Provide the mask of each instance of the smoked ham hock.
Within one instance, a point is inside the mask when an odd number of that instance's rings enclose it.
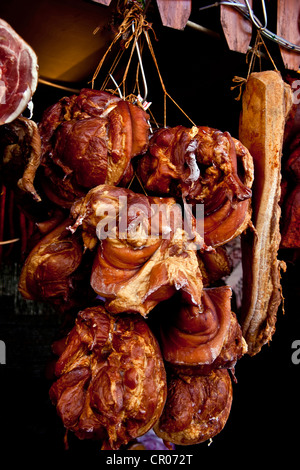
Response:
[[[82,89],[79,94],[63,98],[46,110],[39,125],[39,130],[41,137],[42,164],[43,172],[41,179],[44,192],[49,199],[58,205],[68,208],[79,198],[86,194],[88,190],[100,184],[125,185],[129,182],[133,174],[131,163],[132,158],[145,152],[148,147],[148,139],[150,127],[148,121],[149,116],[142,108],[105,91]]]
[[[25,299],[49,302],[60,307],[68,305],[71,299],[76,293],[77,286],[76,285],[74,273],[78,270],[83,258],[83,249],[82,244],[77,236],[73,236],[68,229],[71,219],[65,220],[46,235],[36,244],[27,257],[21,271],[18,288],[21,294]]]
[[[172,298],[167,307],[167,312],[162,316],[160,333],[162,353],[168,367],[185,375],[209,375],[212,370],[224,368],[233,370],[237,361],[247,352],[247,346],[244,339],[236,316],[231,310],[231,298],[232,292],[230,286],[222,286],[211,288],[203,288],[200,305],[194,306],[177,297]]]
[[[251,217],[251,188],[253,180],[253,168],[252,159],[246,147],[228,133],[208,127],[200,126],[195,126],[190,129],[183,126],[178,126],[171,128],[165,128],[157,130],[150,139],[148,152],[138,161],[138,173],[146,189],[153,194],[173,196],[178,199],[182,198],[187,203],[195,207],[202,204],[204,211],[204,240],[206,244],[215,247],[225,244],[240,234],[247,227]]]
[[[146,433],[160,417],[166,400],[166,374],[158,343],[145,321],[140,315],[109,315],[101,305],[80,311],[75,324],[65,341],[65,347],[56,364],[55,370],[57,377],[50,390],[50,396],[66,428],[74,432],[79,439],[97,439],[102,441],[102,447],[106,450],[119,448],[135,438]]]
[[[253,213],[252,217],[253,229],[248,229],[247,233],[242,236],[243,276],[243,296],[241,321],[243,333],[248,345],[248,351],[250,355],[254,355],[260,351],[262,346],[270,341],[275,330],[277,312],[282,300],[280,270],[283,265],[277,257],[280,243],[280,228],[279,224],[281,211],[279,207],[281,175],[281,159],[285,122],[292,103],[292,96],[290,87],[284,83],[279,73],[274,70],[250,74],[243,96],[242,109],[240,120],[239,139],[249,150],[253,158],[255,175],[253,188],[252,207]]]
[[[201,248],[205,245],[193,226],[194,217],[191,217],[191,231],[185,231],[182,211],[173,198],[148,197],[142,194],[137,194],[128,189],[105,185],[99,185],[88,192],[86,196],[78,201],[72,206],[71,213],[74,220],[71,230],[75,233],[81,227],[84,246],[90,249],[96,249],[90,280],[92,287],[99,296],[106,298],[106,309],[113,314],[128,311],[138,313],[146,317],[151,310],[162,300],[169,298],[177,291],[182,291],[194,306],[200,303],[203,284],[195,247]],[[107,226],[108,232],[103,231]]]
[[[229,373],[226,369],[213,371],[210,375],[198,376],[173,375],[169,378],[167,400],[164,410],[158,422],[155,424],[154,429],[157,435],[167,441],[173,442],[178,445],[191,445],[198,444],[212,438],[224,428],[230,413],[232,402],[232,385]]]

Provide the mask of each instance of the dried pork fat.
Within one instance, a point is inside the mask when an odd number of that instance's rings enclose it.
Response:
[[[263,345],[272,339],[275,328],[277,314],[282,298],[280,278],[280,270],[283,265],[277,258],[280,239],[279,225],[280,209],[278,203],[280,195],[281,163],[283,136],[286,117],[292,103],[292,95],[290,87],[284,83],[279,73],[274,70],[250,74],[244,94],[240,119],[239,140],[249,149],[254,161],[253,212],[252,218],[253,230],[249,229],[242,237],[242,249],[244,262],[243,269],[243,296],[241,322],[244,336],[248,344],[248,354],[253,355],[258,353]]]

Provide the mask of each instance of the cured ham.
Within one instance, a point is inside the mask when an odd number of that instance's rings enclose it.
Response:
[[[165,403],[167,390],[165,369],[157,340],[141,316],[127,314],[120,316],[109,315],[102,306],[88,308],[79,312],[75,325],[65,340],[65,344],[55,367],[57,378],[50,390],[50,398],[55,405],[65,427],[73,432],[81,439],[99,439],[104,449],[115,449],[144,434],[151,428],[161,415]]]
[[[231,310],[231,288],[227,286],[203,289],[201,304],[195,307],[177,299],[170,306],[166,305],[170,313],[162,316],[161,325],[161,339],[163,356],[170,367],[182,373],[191,375],[208,374],[211,370],[221,368],[234,368],[237,361],[247,350],[247,346],[242,336],[242,332],[235,315]]]
[[[169,379],[168,386],[167,401],[162,415],[154,427],[156,434],[163,439],[174,443],[178,445],[195,445],[210,439],[223,430],[230,413],[232,402],[232,385],[230,376],[227,370],[221,370],[213,371],[210,375],[193,377],[173,374]]]
[[[89,189],[101,184],[124,185],[128,183],[133,174],[131,163],[132,158],[145,152],[148,147],[149,128],[148,115],[142,108],[107,92],[89,89],[82,89],[79,94],[63,98],[46,110],[39,125],[42,147],[42,163],[43,171],[42,182],[43,188],[48,198],[58,205],[69,208],[75,200],[87,193]]]
[[[199,230],[204,230],[204,240],[207,245],[219,246],[228,242],[243,232],[248,225],[251,217],[251,188],[253,181],[253,164],[251,155],[244,146],[227,132],[222,132],[216,129],[205,127],[195,126],[190,129],[180,126],[172,128],[158,129],[151,138],[148,152],[139,160],[138,171],[146,190],[154,194],[169,195],[180,198],[195,207],[203,203],[204,217],[204,227],[199,224]]]
[[[0,111],[0,125],[11,122],[22,114],[32,97],[36,89],[38,81],[38,62],[37,57],[34,51],[5,20],[0,19]]]
[[[19,280],[19,290],[23,297],[30,300],[46,301],[61,308],[68,306],[76,292],[76,283],[72,282],[75,271],[79,268],[83,255],[83,249],[78,237],[72,236],[67,228],[71,220],[65,220],[52,230],[39,241],[30,252],[23,265]]]
[[[204,244],[194,229],[189,232],[184,229],[182,210],[173,198],[148,197],[123,188],[118,188],[107,185],[101,185],[89,191],[84,198],[73,205],[71,213],[75,221],[70,230],[74,230],[82,226],[84,245],[92,249],[96,246],[96,254],[92,268],[91,285],[97,294],[106,299],[106,307],[110,312],[117,313],[125,311],[137,312],[145,316],[161,301],[170,297],[179,289],[195,305],[199,304],[202,288],[202,279],[195,248],[203,248]],[[107,226],[110,233],[100,231]]]

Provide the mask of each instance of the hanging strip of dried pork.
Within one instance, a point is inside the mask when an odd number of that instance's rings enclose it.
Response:
[[[292,103],[291,89],[283,81],[279,73],[274,70],[250,74],[243,96],[242,109],[240,119],[239,140],[249,149],[254,161],[254,181],[252,202],[253,206],[253,230],[248,230],[246,234],[242,236],[243,264],[243,299],[241,323],[244,337],[248,345],[248,353],[253,356],[259,352],[262,346],[271,340],[275,330],[278,309],[282,300],[280,271],[283,264],[277,259],[280,240],[279,222],[280,216],[280,208],[278,204],[280,195],[281,163],[283,136],[286,117]]]

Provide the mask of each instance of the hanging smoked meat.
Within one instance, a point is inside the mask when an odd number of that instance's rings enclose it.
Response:
[[[1,160],[0,164],[2,172],[2,180],[6,186],[12,188],[17,194],[18,200],[21,204],[27,193],[31,195],[30,199],[40,202],[41,199],[34,186],[34,180],[37,169],[40,165],[41,151],[41,141],[37,125],[34,121],[24,117],[20,117],[11,122],[0,127],[0,142]]]
[[[232,387],[231,378],[227,369],[215,370],[209,375],[189,376],[173,374],[168,378],[168,388],[166,405],[159,421],[155,424],[154,429],[157,435],[167,441],[180,445],[194,445],[209,440],[217,434],[222,431],[228,419],[230,413],[232,402]]]
[[[176,297],[165,306],[167,313],[161,316],[161,341],[163,357],[170,368],[186,375],[209,374],[212,370],[221,368],[234,369],[235,364],[247,350],[247,346],[243,338],[240,326],[235,315],[231,310],[231,289],[227,286],[202,289],[201,304],[194,306]]]
[[[66,429],[72,431],[80,439],[96,439],[101,441],[104,449],[118,449],[132,440],[146,433],[160,417],[166,400],[166,374],[158,342],[143,318],[139,315],[111,315],[101,306],[87,308],[79,313],[74,326],[65,341],[65,347],[56,364],[55,370],[57,377],[50,390],[50,396]]]
[[[100,184],[123,185],[127,184],[133,175],[131,163],[132,158],[147,151],[149,134],[148,114],[140,107],[104,91],[88,89],[82,89],[79,94],[63,98],[46,110],[39,125],[39,129],[42,145],[42,158],[43,174],[41,178],[43,189],[49,199],[60,206],[70,208],[74,201],[88,192],[88,190]]]
[[[297,92],[289,113],[285,127],[283,147],[282,177],[281,188],[281,196],[280,203],[282,211],[280,224],[281,236],[280,248],[291,250],[295,250],[294,255],[300,247],[299,232],[300,234],[300,118],[300,108],[298,96],[300,94]],[[296,73],[293,77],[289,75],[285,79],[291,86],[291,88],[297,91],[299,82]]]
[[[280,269],[285,266],[278,258],[278,251],[281,239],[280,228],[280,222],[281,210],[279,205],[280,195],[282,149],[286,119],[292,105],[292,95],[290,87],[284,83],[278,71],[266,71],[250,74],[243,96],[243,103],[240,121],[240,141],[247,146],[253,157],[255,174],[252,203],[253,210],[252,217],[253,228],[248,230],[242,237],[243,283],[243,297],[241,318],[242,330],[248,345],[248,351],[250,355],[256,354],[261,350],[262,346],[270,341],[275,331],[278,310],[282,300]]]
[[[159,129],[151,138],[148,152],[138,162],[138,173],[146,189],[155,194],[173,196],[177,198],[183,198],[185,202],[195,207],[202,204],[204,212],[204,240],[207,245],[218,246],[224,244],[242,233],[248,225],[251,215],[251,188],[253,180],[253,166],[251,156],[246,148],[228,133],[207,127],[193,127],[189,129],[182,126]]]
[[[118,313],[126,311],[135,312],[145,316],[162,300],[169,298],[177,291],[181,290],[193,305],[197,305],[201,301],[202,279],[197,257],[196,250],[205,247],[192,225],[190,233],[184,229],[182,210],[173,198],[148,197],[124,188],[119,188],[107,185],[101,185],[89,191],[87,195],[72,206],[71,213],[75,221],[71,229],[75,231],[78,227],[82,227],[84,246],[92,249],[97,247],[91,275],[91,285],[97,294],[106,299],[106,307],[109,312]],[[191,217],[191,224],[195,221]]]
[[[66,219],[57,226],[38,241],[32,249],[26,259],[22,267],[18,287],[21,294],[25,299],[47,302],[55,306],[61,311],[68,309],[81,303],[88,300],[89,287],[85,281],[86,274],[85,270],[81,272],[81,268],[84,255],[81,239],[76,235],[72,235],[68,228],[72,219]]]
[[[280,247],[290,249],[300,249],[300,243],[299,237],[300,229],[300,135],[296,135],[289,146],[289,152],[283,166],[283,184],[285,183],[286,187],[286,191],[283,192],[282,197],[282,205],[281,234],[281,238]]]

